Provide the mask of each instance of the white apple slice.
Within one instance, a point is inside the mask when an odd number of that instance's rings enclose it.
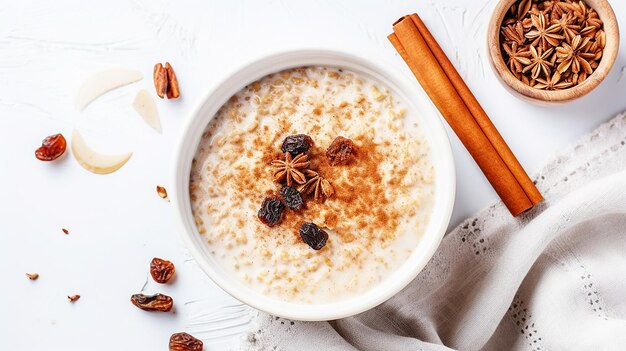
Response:
[[[77,130],[74,130],[72,134],[71,144],[72,154],[81,166],[91,172],[98,174],[108,174],[116,171],[122,167],[131,157],[133,153],[129,153],[117,155],[100,154],[89,147],[85,142],[83,138]]]
[[[112,68],[97,72],[90,77],[84,82],[79,90],[76,100],[76,110],[81,111],[95,99],[105,93],[112,90],[135,82],[144,78],[142,74],[139,70],[124,68]]]
[[[161,124],[155,102],[151,95],[145,90],[140,90],[137,94],[133,102],[133,106],[136,111],[144,120],[147,124],[159,133],[163,132],[162,131]]]

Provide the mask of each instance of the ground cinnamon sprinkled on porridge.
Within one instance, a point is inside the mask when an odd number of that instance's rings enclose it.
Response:
[[[248,86],[230,99],[219,111],[205,131],[193,163],[190,188],[193,209],[200,234],[204,236],[212,252],[227,270],[231,270],[253,289],[283,300],[309,303],[332,302],[356,295],[381,282],[403,263],[419,242],[432,208],[434,172],[423,132],[407,112],[402,103],[386,88],[367,76],[328,67],[305,67],[272,74]],[[310,167],[332,184],[335,193],[324,201],[306,197],[304,207],[298,210],[285,209],[281,221],[271,228],[260,222],[256,215],[264,198],[278,193],[279,186],[274,182],[271,162],[284,157],[280,147],[286,136],[304,133],[312,138],[314,145],[307,151]],[[326,157],[326,150],[338,135],[350,139],[354,144],[354,159],[347,164],[331,166]],[[314,223],[329,234],[326,244],[318,252],[308,246],[299,235],[299,228],[305,222]]]

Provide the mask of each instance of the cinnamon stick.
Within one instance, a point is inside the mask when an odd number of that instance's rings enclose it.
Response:
[[[527,210],[544,199],[543,198],[495,127],[443,51],[416,13],[402,18],[393,25],[394,31],[388,38],[407,64],[426,92],[474,159],[511,213],[515,216]]]

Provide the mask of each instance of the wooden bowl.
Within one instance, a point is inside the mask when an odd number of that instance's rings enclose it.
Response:
[[[517,0],[500,0],[491,18],[488,29],[488,39],[489,61],[499,80],[512,94],[526,100],[542,104],[564,103],[581,97],[587,94],[600,84],[612,68],[616,59],[619,47],[619,31],[616,17],[612,8],[607,0],[584,0],[587,4],[596,11],[603,22],[606,35],[606,43],[601,61],[595,71],[582,83],[567,89],[552,91],[542,90],[531,87],[518,80],[509,69],[504,60],[501,50],[500,35],[500,27],[506,13]]]

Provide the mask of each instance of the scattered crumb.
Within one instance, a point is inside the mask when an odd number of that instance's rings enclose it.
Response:
[[[65,228],[62,228],[62,232],[67,235],[69,234],[69,230]]]
[[[69,302],[73,303],[74,302],[79,299],[80,299],[81,296],[77,294],[76,295],[68,296],[68,298]]]
[[[167,197],[167,192],[165,188],[163,186],[157,185],[156,189],[158,194],[161,198],[166,199]]]
[[[39,274],[37,273],[26,273],[26,277],[27,275],[28,279],[33,280],[37,280],[39,276]]]

